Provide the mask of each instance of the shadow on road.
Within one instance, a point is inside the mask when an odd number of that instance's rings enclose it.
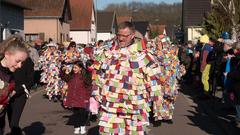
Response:
[[[42,122],[35,122],[33,123],[29,126],[23,128],[23,132],[24,131],[26,135],[43,135],[44,134],[46,129],[43,124]]]
[[[225,108],[227,108],[226,104],[221,103],[217,97],[212,97],[209,99],[203,99],[197,98],[201,95],[201,91],[197,89],[192,85],[187,85],[182,83],[181,86],[180,91],[185,95],[189,96],[197,106],[192,106],[192,109],[196,111],[188,110],[191,114],[186,116],[193,122],[188,124],[194,126],[195,126],[200,128],[208,134],[219,135],[219,129],[221,129],[222,133],[222,135],[239,135],[240,131],[240,127],[233,123],[235,112],[234,108],[230,110]],[[221,128],[216,128],[213,127],[217,125],[217,126]]]
[[[88,128],[88,132],[87,135],[99,135],[99,131],[98,133],[99,129],[98,126],[95,126],[93,127],[89,129]]]
[[[95,123],[97,122],[92,123],[93,125],[91,128],[90,114],[86,125],[88,128],[90,125],[90,129],[89,127],[87,135],[99,135],[99,131],[98,133],[99,129],[98,126],[94,126],[94,123],[97,124]],[[74,126],[75,124],[76,122],[77,124],[77,120],[79,116],[77,114],[77,116],[73,114],[69,115],[65,115],[62,117],[68,119],[66,125],[69,125]]]

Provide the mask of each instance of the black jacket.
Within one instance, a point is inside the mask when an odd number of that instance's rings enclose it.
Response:
[[[230,70],[232,71],[228,73],[227,78],[229,78],[231,80],[232,90],[230,91],[233,91],[235,95],[236,99],[235,98],[236,103],[240,105],[240,55],[239,55],[235,57],[231,60],[231,63],[235,63],[230,65],[232,66],[233,65],[234,65],[234,69],[233,67],[234,70]]]
[[[28,90],[30,90],[34,83],[34,64],[32,60],[30,59],[32,58],[27,58],[24,62],[21,68],[16,70],[13,74],[15,83],[15,88],[14,90],[16,91],[16,95],[14,96],[19,96],[23,94],[25,94],[24,88],[22,86],[24,83],[25,85],[26,86]]]

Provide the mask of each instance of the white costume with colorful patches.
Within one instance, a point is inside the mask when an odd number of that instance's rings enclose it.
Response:
[[[152,54],[148,53],[144,44],[140,40],[134,44],[124,48],[119,48],[114,45],[111,49],[103,51],[103,53],[96,58],[95,67],[97,69],[93,75],[94,84],[93,87],[93,94],[98,101],[100,102],[101,106],[100,114],[99,131],[101,135],[119,134],[120,135],[144,135],[146,129],[149,124],[149,120],[148,120],[150,108],[149,105],[152,100],[154,103],[154,107],[156,110],[156,115],[160,114],[158,110],[160,110],[162,103],[162,94],[160,90],[161,88],[159,77],[160,68],[155,62],[155,60]]]
[[[60,91],[60,84],[61,80],[59,75],[60,71],[61,61],[61,52],[57,50],[53,52],[49,52],[47,49],[43,54],[44,55],[40,56],[39,63],[40,69],[43,70],[40,81],[47,84],[46,91],[48,93],[46,93],[50,100],[53,96],[55,96],[61,94]]]
[[[161,88],[163,95],[163,100],[162,105],[163,109],[161,111],[160,117],[157,119],[171,120],[173,115],[174,108],[177,95],[178,95],[177,84],[177,76],[179,72],[179,61],[177,55],[177,49],[173,46],[171,46],[169,37],[168,37],[164,35],[160,35],[156,40],[156,48],[155,55],[156,55],[159,62],[159,64],[163,72],[161,74],[161,79],[164,83],[162,85],[162,90]]]

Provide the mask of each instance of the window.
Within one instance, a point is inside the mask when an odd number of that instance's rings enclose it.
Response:
[[[39,39],[39,34],[25,34],[25,41],[36,41],[34,40]]]

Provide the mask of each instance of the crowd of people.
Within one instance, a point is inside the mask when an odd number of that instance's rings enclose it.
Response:
[[[197,43],[189,42],[187,44],[180,46],[172,44],[169,37],[165,35],[160,35],[148,42],[136,32],[131,22],[122,22],[118,28],[118,34],[111,40],[106,41],[100,40],[94,45],[79,45],[72,41],[65,44],[60,44],[54,43],[51,39],[46,43],[40,46],[33,43],[25,42],[14,36],[1,43],[0,53],[1,57],[0,68],[0,135],[3,135],[5,123],[5,114],[8,114],[9,123],[12,135],[21,135],[22,132],[19,126],[19,121],[29,94],[28,89],[38,87],[39,85],[46,84],[45,91],[45,97],[50,101],[57,102],[61,102],[65,109],[71,109],[75,117],[74,134],[86,134],[86,126],[90,116],[94,120],[98,119],[99,130],[99,134],[104,135],[146,135],[147,127],[152,123],[155,127],[160,126],[162,122],[168,122],[172,123],[174,109],[178,93],[178,83],[180,79],[183,83],[196,83],[197,88],[202,88],[202,94],[198,98],[207,99],[214,95],[216,91],[220,86],[223,90],[223,95],[222,102],[234,101],[237,110],[236,121],[240,121],[240,109],[239,74],[240,43],[231,41],[228,33],[223,33],[217,42],[206,35],[202,36]]]
[[[240,66],[239,68],[240,58],[240,42],[231,40],[229,32],[223,32],[218,39],[214,39],[206,35],[201,36],[199,40],[195,43],[191,41],[180,47],[180,50],[178,55],[180,60],[180,64],[184,65],[186,69],[186,74],[183,78],[183,82],[187,84],[195,84],[195,88],[201,93],[197,96],[201,100],[215,99],[217,91],[222,93],[222,97],[218,100],[227,106],[226,109],[236,111],[236,118],[233,122],[237,124],[240,122],[240,111],[239,107],[240,103],[239,79]]]

